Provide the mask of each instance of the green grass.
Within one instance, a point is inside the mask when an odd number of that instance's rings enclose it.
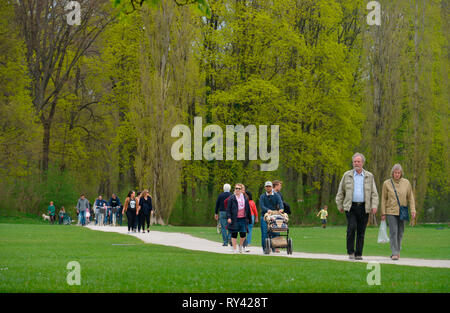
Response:
[[[26,213],[10,210],[0,209],[0,223],[19,224],[43,224],[41,225],[49,224],[49,222],[43,220],[42,216],[37,216],[36,214]]]
[[[381,286],[369,286],[365,280],[369,271],[365,263],[283,258],[273,256],[227,255],[191,251],[177,248],[146,244],[134,237],[120,234],[95,231],[75,226],[24,224],[0,224],[0,292],[180,292],[286,292],[290,293],[307,292],[449,292],[450,269],[424,268],[381,264]],[[81,266],[81,286],[69,286],[66,281],[67,271],[66,266],[69,261],[78,261]],[[112,244],[131,244],[120,246]]]
[[[403,257],[434,259],[450,259],[450,228],[446,225],[425,225],[427,226],[406,227],[403,239],[401,255]],[[325,230],[320,227],[290,227],[289,231],[289,235],[293,240],[294,251],[301,252],[319,253],[340,254],[346,254],[346,226],[328,226]],[[216,233],[216,228],[210,227],[192,227],[170,226],[153,226],[153,230],[172,232],[180,232],[190,234],[194,236],[220,242],[222,242],[222,236]],[[368,227],[366,230],[363,254],[377,256],[391,256],[390,244],[381,244],[377,243],[378,233],[378,227]],[[253,228],[252,245],[260,247],[261,243],[261,231],[258,223],[257,227]]]

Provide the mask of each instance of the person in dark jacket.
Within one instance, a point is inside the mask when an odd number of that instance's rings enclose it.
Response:
[[[117,195],[113,193],[112,196],[109,201],[108,205],[111,209],[111,216],[109,216],[109,221],[108,219],[109,224],[116,226],[116,220],[120,210],[121,210],[121,205],[120,200],[117,196]]]
[[[227,229],[227,220],[225,202],[224,204],[225,200],[233,194],[230,192],[231,188],[230,184],[224,184],[223,188],[223,192],[219,195],[216,202],[215,211],[215,217],[216,221],[218,220],[221,226],[221,231],[223,242],[223,246],[227,246],[231,239],[231,234]]]
[[[99,224],[100,225],[106,225],[106,210],[103,214],[103,209],[107,203],[103,198],[102,195],[99,195],[97,199],[96,199],[94,203],[95,209],[96,218],[95,221],[95,225]]]
[[[139,203],[139,207],[140,207],[138,216],[142,219],[140,223],[142,227],[142,232],[145,233],[145,223],[147,223],[147,231],[149,234],[150,220],[150,215],[153,215],[154,211],[152,205],[152,199],[147,189],[146,189],[144,190],[143,190],[140,196]],[[139,233],[139,228],[138,231]]]
[[[276,180],[275,180],[272,182],[273,186],[273,191],[279,195],[283,204],[284,213],[288,214],[289,215],[291,214],[290,207],[284,200],[281,192],[282,186],[282,181]]]
[[[243,188],[242,184],[239,183],[235,185],[235,191],[233,195],[229,199],[227,203],[227,207],[226,212],[227,218],[228,228],[231,233],[231,237],[233,249],[233,253],[237,253],[236,244],[238,232],[240,236],[240,240],[239,251],[241,254],[243,250],[243,245],[246,238],[247,228],[248,230],[248,224],[252,223],[250,206],[249,203],[248,198],[246,198],[242,192]]]
[[[284,207],[281,198],[278,193],[274,193],[272,182],[268,181],[265,184],[265,191],[260,197],[260,203],[261,211],[260,218],[261,224],[261,233],[262,247],[264,252],[265,245],[265,241],[268,236],[268,228],[267,223],[264,219],[264,215],[270,210],[272,211],[277,210],[284,212]],[[279,249],[271,249],[275,252],[279,252]],[[273,233],[274,238],[278,233]]]

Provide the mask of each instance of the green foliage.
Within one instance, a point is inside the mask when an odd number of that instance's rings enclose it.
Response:
[[[144,3],[145,4],[152,8],[158,8],[162,0],[111,0],[114,7],[120,9],[122,14],[129,14],[143,7]],[[170,0],[175,2],[179,6],[191,5],[195,5],[195,8],[201,13],[208,17],[212,14],[207,0]]]
[[[265,180],[283,180],[283,195],[295,213],[292,218],[294,224],[316,224],[315,211],[326,203],[330,208],[330,216],[337,224],[346,222],[344,217],[334,212],[334,197],[342,173],[349,168],[351,155],[358,150],[367,156],[366,168],[375,173],[378,185],[386,178],[393,163],[400,162],[414,187],[419,215],[424,221],[447,220],[449,195],[448,138],[448,37],[444,31],[448,26],[448,11],[438,2],[419,2],[418,10],[407,1],[382,1],[384,18],[382,27],[366,26],[366,1],[317,0],[241,1],[172,0],[166,3],[159,0],[111,0],[106,13],[115,16],[119,10],[122,18],[112,20],[85,54],[75,62],[58,94],[49,131],[49,172],[42,172],[42,149],[44,125],[39,116],[47,117],[52,112],[49,105],[38,113],[32,104],[36,83],[28,74],[43,64],[26,63],[27,42],[18,27],[13,2],[4,1],[0,6],[0,64],[0,188],[5,191],[9,209],[38,212],[52,199],[62,205],[73,206],[80,192],[87,193],[90,199],[99,194],[109,195],[113,192],[123,195],[130,189],[148,188],[168,196],[167,190],[173,190],[161,206],[173,207],[173,223],[211,225],[215,200],[224,183],[244,183],[257,199]],[[195,116],[203,117],[203,126],[215,124],[225,129],[225,125],[280,125],[280,168],[270,172],[259,171],[263,160],[181,161],[172,167],[168,161],[171,127],[179,123],[192,127]],[[180,169],[179,174],[160,175],[160,180],[154,180],[157,165]],[[165,10],[166,17],[174,18],[171,25],[159,19],[160,6],[168,4],[175,9]],[[69,44],[64,52],[68,61],[78,52]],[[48,91],[56,87],[53,79],[48,79]],[[64,71],[72,65],[63,61],[59,70]]]

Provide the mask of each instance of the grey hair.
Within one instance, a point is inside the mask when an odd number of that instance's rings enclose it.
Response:
[[[403,170],[401,165],[397,163],[397,164],[394,165],[391,170],[391,177],[393,177],[393,174],[395,170],[399,170],[401,171],[401,175],[400,177],[404,176],[403,175]]]
[[[228,184],[224,184],[223,188],[224,192],[230,192],[231,188],[231,185],[227,183]]]
[[[362,162],[365,163],[365,159],[364,155],[358,152],[356,153],[352,156],[352,160],[353,162],[354,158],[358,157],[358,156],[362,158]]]

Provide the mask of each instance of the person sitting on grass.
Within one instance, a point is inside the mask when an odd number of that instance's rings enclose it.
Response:
[[[326,228],[327,218],[328,214],[327,209],[328,208],[326,204],[323,209],[318,212],[317,216],[321,215],[320,216],[320,218],[322,222],[322,228]]]
[[[65,209],[64,206],[62,206],[59,212],[59,224],[63,224],[64,220],[65,213]]]

